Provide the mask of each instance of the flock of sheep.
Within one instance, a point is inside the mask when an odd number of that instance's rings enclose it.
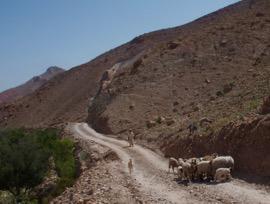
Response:
[[[218,156],[217,154],[213,154],[200,158],[191,158],[186,160],[186,159],[179,158],[178,160],[174,158],[170,158],[169,161],[169,173],[172,168],[172,170],[174,174],[174,169],[177,168],[178,179],[190,181],[190,180],[199,179],[201,180],[210,179],[214,180],[216,182],[223,182],[227,181],[231,179],[231,170],[233,169],[234,165],[234,159],[230,156]]]

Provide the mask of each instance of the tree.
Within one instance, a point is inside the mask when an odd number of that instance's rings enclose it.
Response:
[[[19,201],[22,195],[26,194],[34,187],[41,183],[47,171],[48,164],[49,152],[40,145],[35,139],[35,137],[30,137],[32,136],[27,134],[22,130],[14,130],[12,131],[5,131],[0,132],[0,190],[6,190],[10,192],[15,196],[17,201]]]

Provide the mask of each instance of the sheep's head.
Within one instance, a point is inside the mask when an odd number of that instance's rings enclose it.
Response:
[[[212,155],[213,159],[217,157],[218,157],[218,153],[213,153]]]
[[[178,160],[179,166],[183,166],[184,162],[185,163],[184,159],[180,158]]]

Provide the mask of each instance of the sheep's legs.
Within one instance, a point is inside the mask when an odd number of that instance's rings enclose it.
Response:
[[[171,166],[169,164],[168,173],[170,173]]]

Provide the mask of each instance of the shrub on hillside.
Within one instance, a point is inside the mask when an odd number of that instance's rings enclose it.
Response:
[[[51,197],[51,195],[55,196],[62,192],[66,187],[72,185],[75,179],[76,171],[75,165],[74,148],[73,142],[67,139],[59,139],[57,130],[53,129],[41,130],[34,130],[28,131],[20,129],[21,130],[0,131],[0,190],[10,191],[15,196],[17,200],[22,200],[22,198],[27,198],[29,192],[35,187],[41,183],[48,172],[49,158],[52,157],[54,161],[56,170],[59,177],[57,183],[56,190],[48,195],[47,196]]]
[[[47,171],[49,152],[41,145],[36,142],[34,138],[20,130],[14,130],[16,131],[2,132],[0,134],[0,189],[9,191],[11,193],[15,196],[17,201],[20,201],[22,196],[27,193],[33,188],[40,183],[41,183]]]

